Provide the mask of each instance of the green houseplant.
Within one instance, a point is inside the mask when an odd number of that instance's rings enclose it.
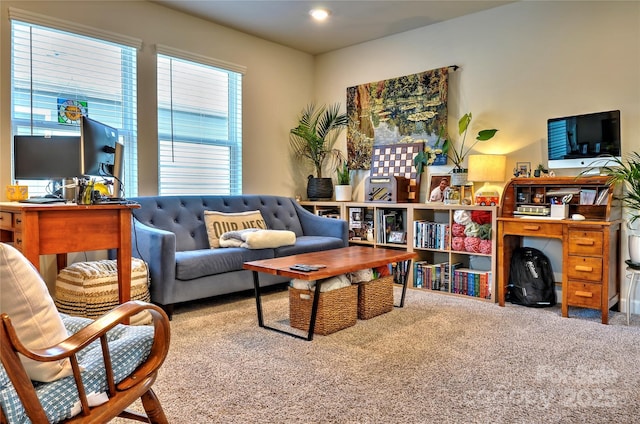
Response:
[[[290,131],[290,144],[295,155],[299,159],[305,159],[311,161],[315,171],[315,178],[312,174],[308,177],[307,194],[308,198],[312,200],[323,198],[331,198],[333,193],[333,186],[331,178],[323,178],[323,169],[325,162],[329,161],[333,169],[336,161],[342,159],[342,153],[334,147],[338,137],[348,123],[347,113],[340,113],[340,103],[327,106],[317,106],[313,102],[304,108],[298,118],[298,125]]]
[[[478,142],[489,140],[495,136],[497,129],[487,129],[479,131],[473,143],[465,146],[467,134],[472,118],[472,113],[470,112],[462,116],[458,122],[458,134],[463,138],[458,148],[453,141],[444,137],[445,129],[441,127],[437,140],[433,148],[429,146],[425,147],[424,151],[418,153],[414,159],[414,163],[417,173],[423,173],[424,167],[432,165],[438,154],[445,154],[454,165],[452,172],[455,174],[460,173],[466,174],[466,169],[463,164],[466,157]]]
[[[350,171],[346,161],[342,161],[336,169],[337,179],[337,184],[335,187],[335,201],[352,201],[352,191],[350,175]]]
[[[608,183],[614,185],[621,184],[622,188],[622,194],[617,197],[628,210],[629,219],[627,225],[629,230],[639,232],[631,226],[640,219],[640,153],[633,152],[623,157],[617,157],[611,156],[605,166],[599,168],[601,174],[609,177]],[[630,234],[628,238],[628,244],[630,260],[634,263],[640,263],[640,235],[636,234]],[[588,173],[593,168],[590,168],[582,172],[582,174]]]

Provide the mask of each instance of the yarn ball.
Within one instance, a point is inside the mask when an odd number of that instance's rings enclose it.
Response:
[[[491,240],[481,240],[479,244],[479,253],[487,254],[491,254],[492,249],[492,245]]]
[[[480,229],[480,225],[476,223],[472,222],[465,226],[465,228],[464,232],[467,237],[477,237],[479,234]]]
[[[476,223],[481,224],[486,224],[491,223],[491,211],[479,211],[473,210],[475,211],[471,211],[471,220]]]
[[[463,251],[465,250],[464,245],[464,241],[467,237],[453,237],[451,242],[451,246],[452,250]]]
[[[464,249],[469,252],[479,253],[480,251],[480,243],[481,241],[479,237],[467,237],[465,238],[464,239]]]
[[[456,210],[455,212],[454,210],[453,218],[454,222],[459,224],[466,225],[470,223],[471,221],[471,214],[466,210]]]
[[[465,226],[461,224],[455,223],[453,223],[451,227],[451,231],[453,236],[458,237],[464,237]]]
[[[478,236],[483,240],[487,240],[491,239],[491,233],[492,229],[491,224],[483,224],[482,226],[481,224],[478,232]]]

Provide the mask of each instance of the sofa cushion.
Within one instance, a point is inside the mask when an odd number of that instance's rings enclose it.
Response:
[[[344,247],[344,241],[340,238],[321,236],[301,236],[296,239],[295,245],[279,247],[275,249],[275,257],[279,257],[305,253],[326,250],[340,248]]]
[[[219,240],[222,235],[227,232],[253,228],[264,229],[268,229],[261,212],[257,210],[244,212],[230,213],[225,213],[216,211],[204,210],[204,219],[210,247],[212,249],[220,247]]]
[[[67,332],[46,286],[39,273],[33,266],[20,252],[10,245],[0,243],[0,313],[6,313],[10,318],[20,340],[26,348],[33,349],[45,348],[56,344],[67,338]],[[20,358],[30,379],[38,381],[49,382],[72,374],[71,363],[67,360],[48,362],[37,362],[21,356]]]
[[[181,280],[190,280],[211,275],[219,274],[227,272],[242,270],[244,262],[257,260],[274,258],[274,253],[273,249],[261,249],[253,250],[241,248],[226,248],[224,249],[205,249],[192,251],[176,252],[176,279]]]

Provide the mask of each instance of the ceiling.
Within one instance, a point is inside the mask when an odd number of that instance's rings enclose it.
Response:
[[[299,0],[273,1],[269,0],[234,0],[228,1],[206,0],[151,0],[152,2],[283,45],[315,55],[418,28],[510,3],[514,1],[486,0],[421,0],[413,1],[391,0],[359,0],[317,1]],[[332,12],[329,20],[323,23],[313,22],[309,14],[311,7],[326,7]]]

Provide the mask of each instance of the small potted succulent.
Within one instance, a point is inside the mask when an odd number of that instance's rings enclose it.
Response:
[[[350,175],[350,171],[346,161],[344,161],[336,168],[337,180],[337,184],[335,187],[335,201],[352,201],[352,189]]]

